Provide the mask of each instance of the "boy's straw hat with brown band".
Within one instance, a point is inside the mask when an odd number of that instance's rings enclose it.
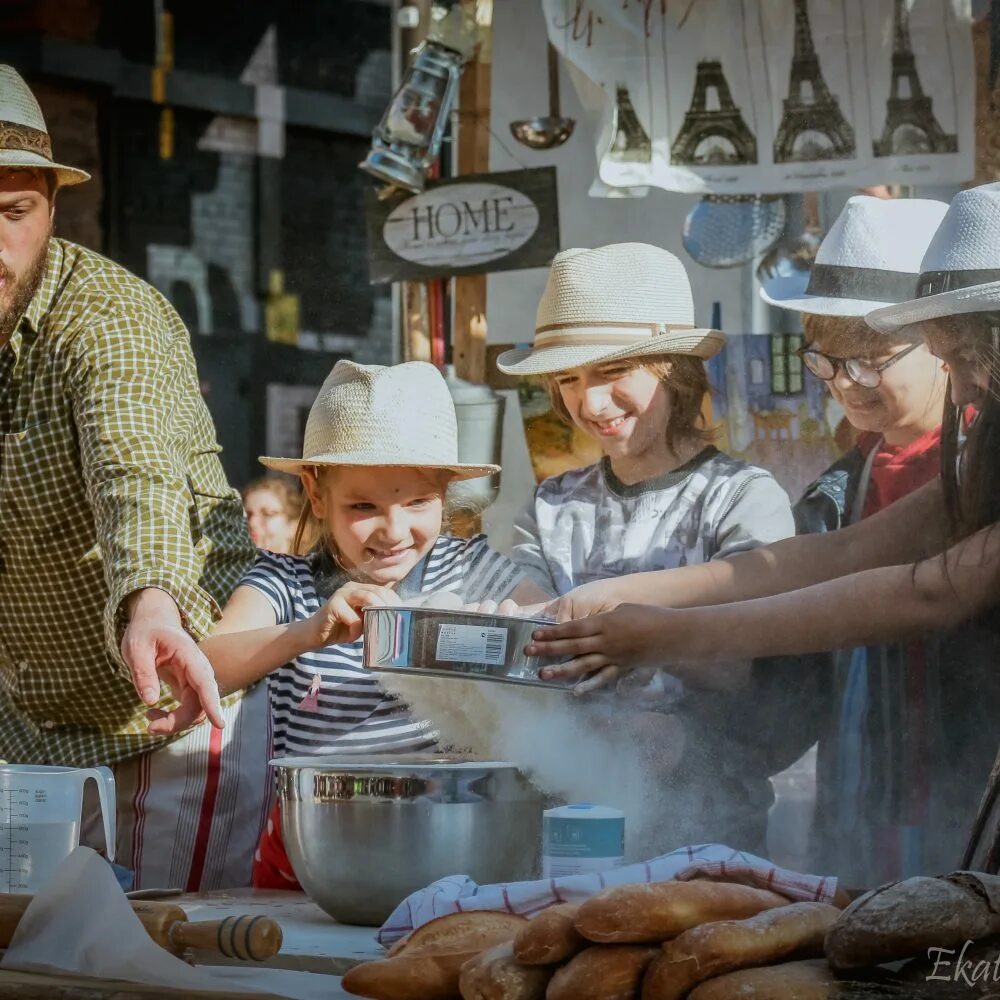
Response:
[[[363,365],[346,360],[338,361],[318,393],[306,422],[302,458],[262,457],[258,460],[270,469],[295,474],[314,466],[412,467],[449,471],[457,481],[498,474],[500,466],[471,464],[459,462],[457,423],[453,399],[441,373],[432,365],[421,362],[409,362],[393,366]]]
[[[538,308],[533,346],[505,352],[496,362],[501,371],[515,375],[553,374],[582,366],[662,354],[687,354],[706,359],[713,357],[724,345],[724,334],[695,326],[690,282],[680,259],[662,248],[642,243],[621,243],[593,249],[568,249],[556,255]]]
[[[53,162],[51,140],[39,104],[27,84],[12,66],[0,64],[0,169],[45,169],[55,172],[59,187],[82,183],[90,178],[88,172]]]

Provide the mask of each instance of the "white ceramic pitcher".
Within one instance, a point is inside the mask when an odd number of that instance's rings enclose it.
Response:
[[[116,801],[114,776],[108,767],[78,768],[56,766],[0,764],[0,893],[33,893],[39,890],[60,864],[79,843],[84,787],[88,778],[96,781],[99,793],[108,859],[113,861],[116,835]]]

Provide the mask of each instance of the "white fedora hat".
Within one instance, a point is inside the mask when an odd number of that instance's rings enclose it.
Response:
[[[909,301],[876,310],[865,316],[869,325],[883,332],[893,332],[907,325],[954,314],[1000,311],[1000,182],[966,189],[955,196],[924,257],[917,289]]]
[[[945,202],[921,199],[885,199],[859,195],[850,198],[818,248],[805,293],[794,277],[777,276],[763,283],[759,294],[763,300],[776,307],[827,316],[862,317],[874,309],[910,298],[915,294],[923,256],[948,207]]]
[[[620,243],[592,249],[566,249],[555,256],[537,312],[534,346],[505,352],[496,361],[500,371],[517,375],[550,374],[596,363],[660,354],[689,354],[705,359],[715,356],[724,344],[723,333],[695,327],[691,288],[684,266],[678,258],[662,248],[642,243]]]
[[[86,171],[53,162],[51,140],[39,104],[25,81],[12,66],[0,64],[0,168],[53,170],[60,186],[77,184],[89,180],[90,176]]]
[[[457,424],[454,402],[442,375],[434,366],[423,362],[409,362],[393,366],[362,365],[346,360],[338,361],[318,393],[306,422],[302,458],[260,457],[259,461],[268,468],[295,474],[310,466],[358,466],[417,467],[452,471],[460,481],[499,473],[500,466],[459,463]]]

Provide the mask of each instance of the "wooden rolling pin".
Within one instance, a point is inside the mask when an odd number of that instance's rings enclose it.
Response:
[[[269,917],[244,915],[209,921],[189,921],[186,912],[175,904],[138,900],[128,902],[149,935],[157,944],[177,956],[189,948],[216,952],[228,958],[257,961],[263,961],[277,954],[282,944],[282,932],[276,921]],[[22,916],[33,897],[21,894],[0,894],[0,949],[8,946]]]

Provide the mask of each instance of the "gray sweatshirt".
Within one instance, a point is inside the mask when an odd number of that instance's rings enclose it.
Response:
[[[728,556],[793,535],[795,530],[788,497],[769,472],[707,447],[683,466],[663,476],[634,485],[623,484],[614,474],[608,460],[545,479],[536,489],[533,499],[515,522],[512,556],[543,587],[560,595],[585,582],[644,571],[674,568]]]

